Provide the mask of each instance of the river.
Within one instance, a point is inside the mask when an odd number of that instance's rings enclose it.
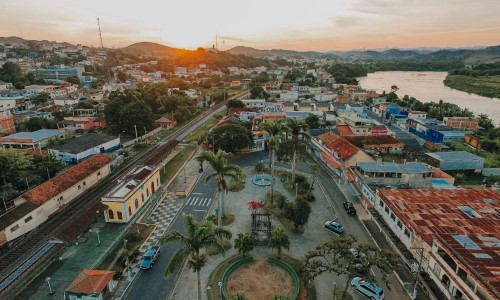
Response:
[[[365,89],[374,89],[380,93],[383,91],[389,92],[392,85],[396,85],[399,89],[397,93],[400,97],[407,95],[418,99],[423,102],[428,102],[432,101],[437,102],[441,99],[446,102],[453,103],[463,108],[467,108],[477,115],[481,113],[487,114],[495,123],[496,125],[500,125],[500,99],[496,98],[489,98],[456,90],[446,86],[442,83],[448,73],[444,72],[416,72],[394,71],[381,72],[369,73],[368,76],[357,78],[361,86]]]

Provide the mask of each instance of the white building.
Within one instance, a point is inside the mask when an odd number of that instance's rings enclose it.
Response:
[[[280,93],[280,98],[282,101],[289,102],[293,102],[297,101],[299,96],[298,92],[290,91],[284,93]]]
[[[250,108],[265,108],[266,106],[266,101],[262,99],[248,99],[246,100],[241,100],[245,105],[245,107]]]
[[[324,102],[328,102],[333,101],[334,95],[335,94],[331,92],[327,92],[325,93],[321,93],[315,94],[314,100],[315,99],[317,101]]]
[[[94,155],[101,153],[106,153],[111,152],[120,148],[120,137],[108,136],[93,134],[87,134],[72,140],[62,145],[53,146],[49,148],[49,153],[54,155],[56,159],[61,160],[69,164],[76,164]]]

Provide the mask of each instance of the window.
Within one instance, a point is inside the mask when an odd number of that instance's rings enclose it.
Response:
[[[147,187],[146,192],[148,198],[149,196],[149,189]]]
[[[142,203],[144,203],[145,199],[144,194],[142,194],[141,193]]]
[[[379,204],[381,208],[384,208],[384,202],[381,200],[379,200]]]
[[[81,189],[81,185],[78,185],[78,190],[80,190]]]
[[[13,232],[17,230],[18,228],[19,230],[19,226],[17,223],[15,226],[11,228],[11,232]]]
[[[114,211],[110,209],[109,208],[108,213],[109,219],[114,219]]]
[[[397,226],[401,229],[403,229],[403,226],[400,220],[397,221]]]
[[[24,221],[25,221],[25,223],[31,222],[30,221],[32,220],[32,216],[27,217]]]
[[[128,215],[129,217],[132,216],[132,209],[130,205],[128,208]]]
[[[83,185],[84,186],[86,186],[86,182],[84,180]]]
[[[100,170],[97,174],[97,176],[100,176],[101,174]]]
[[[121,211],[117,211],[117,218],[120,220],[124,219],[123,218],[122,212]]]
[[[389,213],[389,209],[386,205],[385,210],[385,211],[388,215]]]
[[[409,238],[410,237],[410,233],[408,229],[406,227],[404,230],[404,234]]]
[[[60,196],[58,200],[58,201],[62,201],[63,200],[63,196]]]
[[[393,221],[397,220],[396,219],[395,215],[393,215],[395,214],[391,212],[390,216]]]
[[[139,207],[139,203],[137,197],[135,200],[135,208],[137,209]]]

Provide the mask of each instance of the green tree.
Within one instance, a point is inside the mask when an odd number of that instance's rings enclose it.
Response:
[[[302,226],[307,223],[309,217],[311,212],[311,206],[309,202],[303,197],[297,197],[293,203],[287,203],[284,210],[285,212],[285,216],[294,223],[295,228],[298,229]]]
[[[279,294],[278,294],[274,296],[273,299],[274,300],[289,300],[291,299],[287,296]]]
[[[238,293],[232,297],[231,296],[231,300],[248,300],[248,298],[242,293]]]
[[[125,131],[130,134],[134,133],[136,128],[138,132],[143,132],[144,128],[149,129],[153,127],[154,122],[154,118],[153,113],[151,109],[145,102],[141,101],[137,101],[129,104],[124,107],[121,112],[120,121],[121,129]]]
[[[4,63],[0,69],[0,80],[7,82],[13,83],[17,83],[18,82],[23,81],[22,75],[22,71],[19,65],[15,63],[11,62],[7,61],[9,62]]]
[[[306,117],[305,122],[310,129],[315,129],[319,128],[320,125],[319,121],[320,121],[318,116],[313,114],[310,114]]]
[[[50,94],[49,94],[45,92],[40,92],[42,93],[38,93],[35,97],[31,98],[35,105],[43,105],[47,103],[50,98]]]
[[[266,100],[271,96],[260,86],[255,86],[250,89],[250,97],[253,99],[266,99]]]
[[[207,161],[214,171],[206,177],[205,182],[209,182],[213,178],[215,178],[219,194],[218,224],[220,227],[222,224],[222,219],[225,215],[224,206],[224,196],[228,191],[228,187],[227,183],[225,179],[226,176],[232,178],[236,180],[242,175],[243,171],[238,165],[228,164],[229,153],[219,150],[216,154],[210,151],[205,151],[200,154],[196,159],[201,163]]]
[[[249,252],[253,250],[255,245],[255,238],[249,233],[238,233],[236,238],[235,241],[235,248],[238,249],[238,253],[244,255],[242,256],[246,256]]]
[[[280,122],[272,120],[273,121],[268,121],[264,122],[260,125],[260,129],[264,130],[268,136],[268,145],[270,153],[270,162],[269,166],[271,169],[271,205],[273,204],[274,192],[274,168],[275,154],[276,150],[279,146],[280,140],[284,131],[284,127]]]
[[[239,99],[231,99],[226,103],[226,107],[229,109],[230,108],[244,108],[245,106],[243,102]]]
[[[281,228],[277,228],[272,230],[270,239],[268,244],[269,248],[277,250],[278,258],[281,257],[281,256],[283,249],[289,250],[290,246],[290,242],[288,234]]]
[[[105,103],[104,110],[105,117],[108,124],[116,129],[120,128],[121,114],[122,109],[125,105],[122,99],[113,99],[109,101]]]
[[[80,79],[76,76],[70,76],[66,78],[66,82],[67,82],[71,84],[79,85],[80,83]]]
[[[359,270],[370,270],[374,265],[382,275],[373,276],[369,271],[364,277],[372,282],[377,282],[380,278],[389,288],[390,284],[388,277],[393,271],[395,266],[397,265],[398,259],[396,255],[388,250],[379,248],[372,244],[355,244],[356,240],[353,235],[348,237],[336,238],[315,247],[314,249],[307,252],[304,258],[303,265],[303,270],[309,279],[313,279],[325,272],[335,273],[339,276],[346,275],[350,278],[358,275]],[[344,291],[345,294],[349,285],[349,281],[347,279]],[[353,255],[355,251],[358,255]]]
[[[128,80],[128,76],[127,75],[124,71],[120,70],[119,70],[116,75],[119,81],[122,82],[126,82]]]
[[[39,155],[33,155],[33,167],[35,174],[44,180],[48,180],[54,177],[61,171],[66,167],[65,163],[60,160],[57,160],[53,154],[45,156]]]
[[[486,114],[481,114],[478,116],[479,122],[479,126],[484,128],[485,130],[489,130],[494,128],[495,127],[493,122],[491,118]]]
[[[300,137],[307,139],[311,138],[307,132],[308,126],[304,121],[297,119],[289,119],[286,123],[286,129],[292,136],[292,183],[295,183],[296,165],[297,153],[297,149]]]
[[[245,127],[241,125],[237,124],[224,124],[210,131],[208,137],[208,142],[212,144],[215,150],[221,149],[227,152],[235,153],[240,150],[250,148],[253,144],[253,137],[251,131]]]
[[[183,213],[182,217],[184,222],[184,226],[186,230],[186,234],[182,234],[178,231],[174,230],[169,231],[162,236],[159,240],[159,244],[164,245],[176,242],[180,243],[181,247],[172,257],[165,271],[165,278],[170,277],[176,269],[180,267],[187,257],[188,267],[197,273],[198,299],[201,300],[202,295],[201,290],[201,283],[200,270],[205,266],[208,256],[200,251],[209,247],[215,247],[219,252],[224,254],[225,250],[222,242],[222,238],[231,239],[231,232],[223,227],[216,227],[211,221],[205,220],[201,222],[197,222],[192,215],[188,215]]]

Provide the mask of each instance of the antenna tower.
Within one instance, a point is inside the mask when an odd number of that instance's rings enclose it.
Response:
[[[99,30],[99,34],[101,46],[102,49],[104,49],[103,45],[102,34],[100,25],[100,21],[98,17],[97,20]]]

